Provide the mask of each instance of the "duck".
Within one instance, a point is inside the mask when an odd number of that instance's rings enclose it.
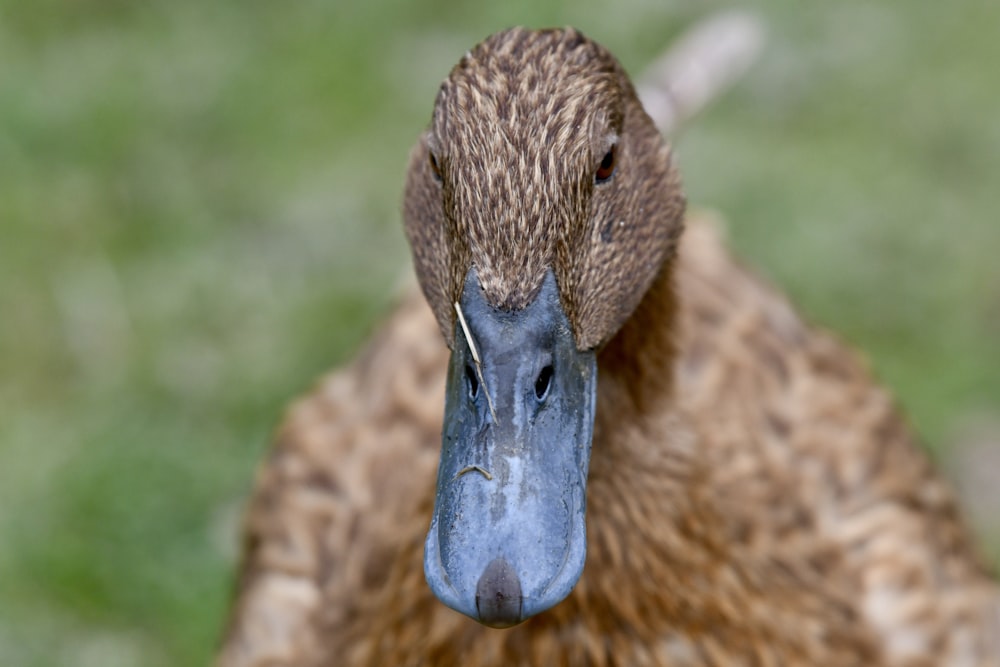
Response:
[[[437,91],[431,122],[411,152],[403,198],[403,220],[417,280],[359,356],[292,405],[257,476],[245,520],[242,558],[219,666],[502,665],[759,665],[1000,666],[1000,589],[978,553],[951,488],[933,467],[887,390],[875,381],[862,358],[833,335],[806,322],[778,289],[729,253],[721,224],[712,214],[689,212],[673,152],[641,104],[627,73],[608,50],[575,29],[510,29],[491,35],[463,56]]]

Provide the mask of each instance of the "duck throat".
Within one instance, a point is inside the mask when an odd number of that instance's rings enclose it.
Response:
[[[673,380],[676,351],[674,331],[677,323],[677,295],[674,283],[674,261],[668,260],[664,264],[635,311],[618,332],[598,353],[599,380],[597,404],[597,418],[600,422],[603,415],[616,421],[627,419],[638,424],[658,417],[669,407],[673,393]]]
[[[675,332],[678,318],[678,302],[673,280],[673,262],[666,263],[627,324],[599,353],[598,391],[588,494],[588,560],[602,566],[587,569],[581,582],[583,604],[627,625],[644,624],[652,637],[668,628],[675,629],[700,625],[714,616],[691,582],[692,574],[715,571],[726,556],[720,521],[703,460],[699,456],[696,439],[674,397]]]

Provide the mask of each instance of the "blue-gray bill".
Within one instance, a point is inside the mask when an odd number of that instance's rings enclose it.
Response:
[[[596,359],[593,351],[578,351],[551,271],[547,274],[537,297],[527,308],[513,312],[497,311],[486,302],[474,268],[466,277],[448,375],[444,424],[434,512],[425,547],[425,575],[435,595],[447,605],[490,627],[510,627],[557,604],[570,593],[582,573],[586,552],[585,515],[587,474],[592,440],[596,384]]]

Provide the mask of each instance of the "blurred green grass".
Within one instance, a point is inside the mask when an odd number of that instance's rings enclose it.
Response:
[[[406,151],[427,120],[437,85],[460,55],[485,35],[507,25],[576,25],[614,51],[636,73],[678,32],[722,4],[711,2],[517,2],[495,7],[438,0],[417,6],[398,0],[363,3],[165,2],[0,0],[0,665],[189,665],[206,663],[218,634],[231,584],[234,520],[282,407],[324,370],[346,359],[384,313],[408,261],[397,214]],[[967,414],[1000,414],[1000,224],[1000,86],[995,85],[1000,5],[979,1],[809,4],[775,0],[754,5],[769,26],[768,47],[760,63],[728,96],[683,129],[675,140],[692,205],[716,208],[728,219],[733,245],[791,293],[809,315],[865,350],[931,447],[944,443]]]

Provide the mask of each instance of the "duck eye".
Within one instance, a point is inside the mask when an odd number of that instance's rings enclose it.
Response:
[[[603,158],[595,174],[595,182],[599,184],[608,181],[612,176],[615,170],[615,145],[612,145]]]
[[[440,166],[438,161],[436,157],[432,151],[428,151],[429,161],[432,173],[436,181],[441,182],[442,180],[442,176]]]
[[[472,366],[467,365],[465,371],[468,384],[469,395],[470,399],[474,400],[478,397],[479,382],[475,371]]]
[[[551,365],[546,365],[541,371],[535,383],[535,390],[536,398],[540,401],[545,399],[549,390],[554,371]]]

